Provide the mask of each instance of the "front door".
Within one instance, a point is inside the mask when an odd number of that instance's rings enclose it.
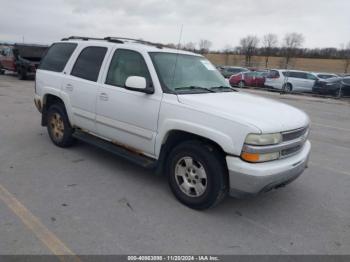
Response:
[[[149,155],[154,155],[154,148],[158,119],[158,115],[160,108],[162,93],[156,90],[155,94],[147,94],[128,90],[124,88],[126,80],[130,76],[139,76],[145,78],[148,86],[154,85],[146,62],[145,57],[139,52],[127,49],[117,49],[113,55],[104,82],[100,87],[98,92],[97,103],[96,119],[98,134],[119,144],[124,144],[131,148],[138,150]],[[151,66],[151,62],[148,56],[148,65]]]

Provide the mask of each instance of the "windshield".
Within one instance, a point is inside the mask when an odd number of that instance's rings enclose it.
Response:
[[[232,91],[232,89],[214,66],[206,59],[199,56],[170,53],[154,53],[153,51],[150,55],[162,83],[168,91],[178,93],[200,93],[217,92]]]

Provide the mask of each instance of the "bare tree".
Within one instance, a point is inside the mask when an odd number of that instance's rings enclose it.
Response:
[[[196,43],[190,42],[189,42],[184,45],[184,49],[190,51],[194,52],[196,49]]]
[[[350,63],[350,41],[344,49],[344,72],[346,75],[349,71]]]
[[[303,45],[304,41],[304,37],[302,34],[296,33],[287,33],[285,37],[283,42],[283,46],[285,49],[285,59],[287,69],[292,57],[295,55],[297,49],[301,47]]]
[[[204,39],[200,40],[199,44],[199,48],[201,53],[204,54],[209,52],[211,45],[212,47],[212,42],[208,40]]]
[[[278,43],[278,39],[277,35],[269,33],[269,34],[264,35],[263,40],[263,46],[265,57],[265,67],[268,68],[269,59],[272,54],[272,49],[276,47]]]
[[[246,66],[251,66],[251,59],[254,54],[259,43],[259,41],[258,37],[250,35],[246,37],[241,39],[240,42],[240,48],[241,52],[245,55],[245,62]]]

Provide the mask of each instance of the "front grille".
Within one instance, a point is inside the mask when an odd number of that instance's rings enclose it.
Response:
[[[290,141],[298,138],[306,134],[308,130],[308,127],[304,127],[306,128],[303,128],[287,132],[282,133],[283,142]]]
[[[299,152],[303,147],[307,139],[308,134],[309,130],[309,127],[306,127],[299,129],[282,133],[283,142],[286,143],[290,142],[291,143],[291,147],[283,149],[280,153],[281,153],[281,158],[285,158],[293,155]],[[303,138],[296,146],[295,143],[292,147],[293,141],[294,140],[300,139]]]
[[[297,145],[297,146],[287,149],[281,151],[281,156],[284,157],[291,155],[298,152],[302,147],[302,145]]]

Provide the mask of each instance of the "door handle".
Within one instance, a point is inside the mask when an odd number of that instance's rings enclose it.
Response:
[[[74,88],[72,84],[67,84],[66,86],[66,90],[69,91],[73,91]]]
[[[107,94],[105,93],[100,93],[99,97],[100,99],[100,100],[104,101],[108,101],[109,98]]]

